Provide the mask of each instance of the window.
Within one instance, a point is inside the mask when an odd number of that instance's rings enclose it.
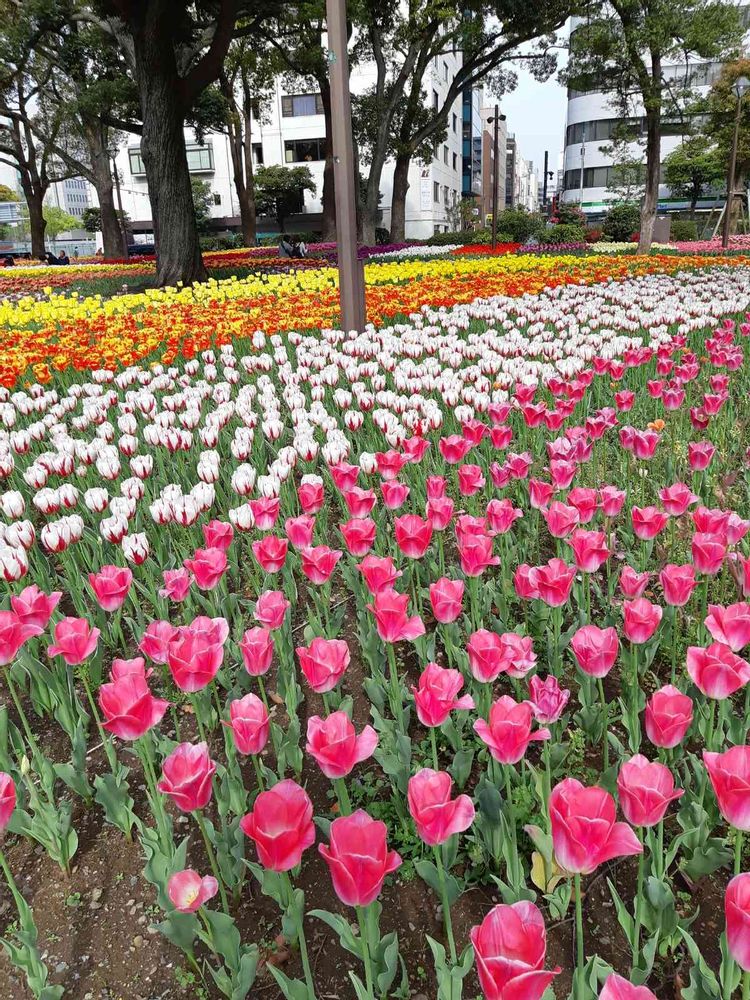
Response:
[[[438,110],[439,106],[439,96],[437,91],[433,89],[432,96],[432,104],[434,110]]]
[[[218,205],[217,206],[221,204],[221,196],[218,192],[214,192],[213,195],[213,201],[214,205]]]
[[[262,143],[252,143],[252,151],[253,163],[256,165],[262,165],[264,162],[263,152],[263,148]]]
[[[457,131],[458,118],[456,113],[452,113],[452,130],[455,134]]]
[[[447,185],[443,185],[443,199],[445,206],[449,206],[449,189]]]
[[[131,175],[145,175],[145,168],[141,157],[140,148],[136,147],[137,148],[130,148],[128,151]]]
[[[314,138],[312,139],[285,140],[285,160],[287,163],[320,161],[325,159],[325,138]]]
[[[323,114],[322,96],[318,93],[307,93],[282,96],[282,117],[297,117]]]
[[[457,168],[457,154],[454,152],[452,155],[452,160],[453,170],[455,171]]]
[[[449,160],[449,150],[447,145],[443,145],[443,160],[445,164],[448,164]]]
[[[433,199],[435,203],[439,202],[440,194],[440,187],[439,183],[435,181],[433,184]]]
[[[213,150],[211,145],[186,144],[186,148],[188,168],[191,173],[204,172],[212,172],[214,169]]]

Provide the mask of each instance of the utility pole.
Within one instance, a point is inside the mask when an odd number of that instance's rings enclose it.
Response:
[[[547,205],[548,172],[549,154],[545,149],[544,158],[543,194],[542,203],[543,210],[546,211]]]
[[[342,329],[362,331],[366,323],[364,269],[357,256],[356,178],[351,119],[351,102],[349,82],[348,42],[345,0],[326,0],[329,72],[332,110],[332,133],[335,187],[336,227]]]
[[[498,187],[498,155],[499,133],[499,107],[496,103],[494,110],[493,162],[493,170],[492,211],[492,249],[496,249],[497,237]]]
[[[120,220],[119,220],[122,238],[123,248],[123,257],[126,261],[129,257],[127,227],[126,225],[122,201],[119,173],[115,159],[113,157],[112,165],[119,211],[120,213]]]

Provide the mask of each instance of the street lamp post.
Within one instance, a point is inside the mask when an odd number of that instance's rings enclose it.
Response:
[[[494,114],[487,122],[494,123],[493,138],[493,162],[492,193],[492,235],[491,244],[493,251],[496,247],[497,241],[498,188],[498,173],[499,165],[498,161],[499,151],[499,122],[505,120],[506,116],[499,113],[499,105],[496,104],[494,108]]]
[[[723,249],[727,249],[729,245],[730,227],[730,221],[732,202],[735,193],[734,188],[737,152],[743,95],[750,86],[750,80],[743,76],[736,80],[732,87],[737,99],[733,139],[731,150],[729,168],[727,178],[727,195],[723,221],[722,244]]]
[[[335,187],[336,225],[342,330],[363,331],[366,321],[365,296],[363,268],[357,256],[356,179],[351,119],[351,102],[349,80],[348,44],[345,0],[326,0],[329,70],[332,111],[332,133]]]

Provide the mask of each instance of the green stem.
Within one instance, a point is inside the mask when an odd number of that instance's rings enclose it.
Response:
[[[439,770],[437,749],[435,727],[431,726],[429,728],[431,744],[433,765],[435,771]]]
[[[512,794],[512,790],[511,769],[507,764],[504,768],[506,799],[508,817],[508,821],[511,837],[511,844],[512,860],[510,876],[513,889],[517,894],[520,890],[520,870],[518,851],[516,824]]]
[[[254,767],[258,786],[258,790],[262,793],[265,789],[265,784],[258,756],[254,754],[252,757]]]
[[[734,864],[734,876],[740,874],[742,867],[743,834],[742,830],[738,829],[736,830]]]
[[[603,762],[603,770],[605,774],[609,767],[608,723],[609,706],[605,695],[602,677],[598,678],[598,689],[603,711]]]
[[[205,822],[200,810],[196,810],[194,815],[205,845],[207,855],[213,874],[217,881],[224,911],[229,917],[230,913],[229,906],[224,885],[219,868],[217,859],[205,825]]]
[[[19,913],[23,908],[24,900],[16,884],[6,860],[3,850],[0,847],[0,867],[2,870],[9,888],[16,904]]]
[[[341,815],[350,815],[352,811],[351,803],[345,781],[343,778],[334,779],[334,787],[336,796],[338,800]]]
[[[368,936],[368,925],[366,909],[357,905],[356,909],[360,930],[360,937],[362,945],[363,959],[365,970],[366,987],[369,1000],[375,1000],[374,993],[374,985]]]
[[[163,798],[157,787],[158,783],[152,755],[153,745],[151,733],[147,732],[136,744],[143,767],[146,781],[158,832],[163,841],[162,846],[167,853],[171,854],[172,842],[172,836],[164,807]]]
[[[441,848],[438,844],[433,847],[440,886],[445,927],[448,940],[452,964],[455,965],[457,960],[456,949],[453,931],[450,907],[450,902],[448,896]]]
[[[576,873],[574,877],[576,942],[576,990],[580,990],[583,983],[583,979],[585,962],[583,930],[583,918],[581,888],[581,877],[580,873]]]
[[[258,675],[256,679],[258,683],[260,695],[267,713],[270,717],[270,710],[264,683],[262,675]]]
[[[391,689],[391,710],[398,723],[401,732],[404,733],[405,729],[401,688],[396,661],[395,650],[392,643],[386,643],[387,655],[389,664],[389,668]]]
[[[24,711],[9,669],[5,672],[6,681],[28,742],[34,757],[40,756],[40,752],[26,715]]]
[[[637,964],[640,951],[640,936],[642,921],[642,907],[641,902],[643,894],[644,872],[644,860],[645,852],[642,851],[638,858],[638,865],[637,886],[635,904],[635,912],[632,948],[634,964]],[[643,843],[642,831],[638,828],[637,832],[639,839]]]
[[[743,973],[742,984],[742,1000],[750,1000],[750,972],[746,971]]]
[[[545,769],[543,785],[543,812],[547,822],[548,832],[551,832],[548,803],[551,792],[551,758],[549,745],[552,740],[543,740],[542,747],[543,760]]]
[[[310,965],[304,930],[303,917],[298,911],[294,896],[294,889],[288,872],[283,872],[283,880],[285,884],[288,903],[288,907],[291,911],[297,932],[297,936],[309,1000],[315,1000],[315,990],[312,972]]]
[[[189,696],[191,704],[192,704],[201,742],[207,743],[206,735],[200,711],[198,700],[195,694]]]
[[[100,716],[94,700],[89,680],[85,672],[81,671],[81,678],[92,713],[96,725],[107,756],[111,771],[116,774],[116,758],[108,735],[105,731],[102,725]]]

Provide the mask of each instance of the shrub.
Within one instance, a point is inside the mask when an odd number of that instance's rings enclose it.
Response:
[[[561,203],[557,205],[553,221],[559,224],[574,224],[586,226],[586,218],[579,206],[573,203]]]
[[[615,204],[608,212],[602,226],[602,234],[617,242],[624,242],[630,240],[634,231],[638,231],[640,224],[640,211],[637,205],[630,203]]]
[[[582,225],[574,223],[564,224],[558,224],[544,230],[537,235],[540,243],[546,245],[581,243],[585,241],[586,230]]]
[[[593,243],[597,242],[601,239],[602,233],[601,228],[595,228],[587,228],[585,238],[587,243]]]
[[[527,213],[524,209],[510,208],[498,214],[497,227],[498,231],[511,236],[511,242],[522,243],[538,233],[544,226],[544,220],[540,215]]]
[[[386,228],[382,227],[376,227],[375,234],[377,245],[389,245],[391,241],[390,231]]]
[[[682,220],[676,219],[671,221],[670,239],[675,242],[688,241],[694,241],[698,239],[697,223],[692,220]]]

